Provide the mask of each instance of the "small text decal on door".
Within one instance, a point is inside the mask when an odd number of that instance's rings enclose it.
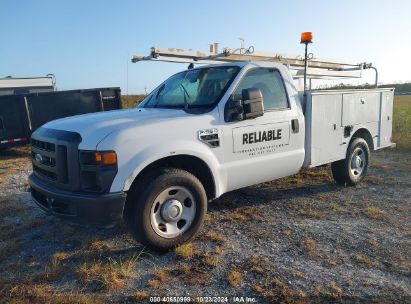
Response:
[[[288,122],[283,122],[279,123],[271,124],[254,125],[235,128],[233,130],[233,153],[244,153],[250,156],[266,154],[267,153],[273,153],[280,150],[284,146],[289,144],[290,129]]]

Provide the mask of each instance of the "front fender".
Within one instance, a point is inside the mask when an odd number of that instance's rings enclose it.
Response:
[[[215,187],[217,197],[224,193],[224,189],[226,189],[227,179],[226,175],[214,153],[212,152],[210,148],[199,142],[198,143],[190,141],[177,140],[169,141],[151,145],[143,149],[132,155],[127,156],[120,151],[118,156],[119,162],[119,169],[111,187],[110,192],[124,191],[128,191],[138,174],[145,168],[156,161],[166,157],[178,155],[187,155],[197,157],[206,163],[210,170],[213,176]]]

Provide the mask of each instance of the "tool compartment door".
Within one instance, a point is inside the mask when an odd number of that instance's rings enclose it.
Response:
[[[391,145],[392,130],[392,126],[393,120],[392,121],[393,113],[393,91],[385,91],[381,93],[381,101],[380,99],[381,104],[380,108],[381,108],[380,114],[379,127],[378,148],[382,148]]]
[[[316,93],[312,94],[308,100],[306,115],[307,132],[306,135],[306,160],[305,165],[312,167],[326,164],[339,159],[344,158],[345,149],[342,143],[343,133],[343,128],[341,127],[342,113],[342,103],[343,99],[341,93],[330,93],[326,92],[321,94]]]
[[[380,92],[355,92],[350,93],[343,93],[343,105],[342,122],[342,126],[354,126],[358,124],[362,124],[372,122],[376,122],[379,120],[380,100]]]

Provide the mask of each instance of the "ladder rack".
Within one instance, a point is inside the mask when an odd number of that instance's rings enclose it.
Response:
[[[214,64],[226,62],[253,61],[268,61],[280,63],[285,65],[291,70],[294,78],[299,78],[303,76],[305,62],[303,56],[299,55],[294,55],[275,53],[255,52],[254,47],[234,49],[226,48],[219,54],[217,50],[217,44],[214,44],[214,47],[210,47],[210,52],[204,52],[192,50],[187,50],[171,48],[163,48],[151,47],[149,56],[144,56],[134,55],[131,60],[132,62],[147,61],[161,61],[182,63],[203,64]],[[357,63],[328,59],[310,58],[308,62],[307,77],[320,79],[329,78],[362,78],[362,70],[372,68],[371,63]]]

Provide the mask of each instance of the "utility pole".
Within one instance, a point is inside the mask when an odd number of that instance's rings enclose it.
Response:
[[[129,55],[127,55],[126,66],[126,94],[128,97],[129,93],[129,89],[128,91],[129,83],[129,77],[128,73],[129,74],[128,70],[129,60],[128,61]]]

